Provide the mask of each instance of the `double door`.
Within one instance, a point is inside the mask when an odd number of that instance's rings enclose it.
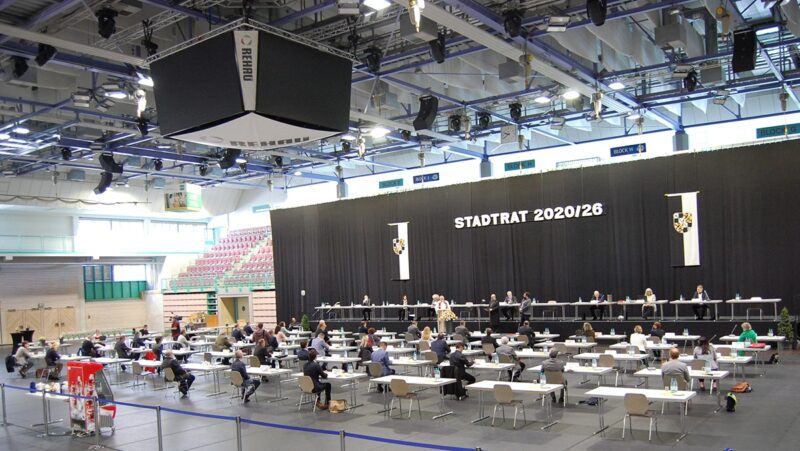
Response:
[[[11,338],[10,333],[15,331],[29,329],[34,331],[34,341],[43,336],[49,340],[56,339],[64,334],[76,331],[76,316],[74,307],[65,307],[55,308],[47,307],[45,308],[23,309],[13,309],[7,310],[5,316],[6,320],[4,325],[5,333],[4,342],[11,343]]]

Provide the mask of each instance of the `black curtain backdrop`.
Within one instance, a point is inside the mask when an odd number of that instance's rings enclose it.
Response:
[[[500,179],[273,211],[271,215],[274,243],[278,316],[286,318],[312,312],[322,302],[358,302],[366,292],[374,302],[398,301],[405,292],[411,301],[430,299],[431,293],[441,293],[458,302],[487,299],[490,293],[521,292],[527,289],[540,300],[586,300],[595,288],[618,297],[638,297],[649,286],[661,300],[689,296],[701,282],[715,299],[731,299],[737,292],[744,296],[780,297],[794,315],[800,305],[800,198],[797,141],[761,145]],[[668,234],[674,233],[665,194],[699,190],[701,267],[671,268]],[[410,281],[391,281],[393,229],[387,223],[409,221]],[[516,210],[530,210],[527,223],[455,230],[454,217]],[[532,223],[534,209],[603,202],[604,216]]]

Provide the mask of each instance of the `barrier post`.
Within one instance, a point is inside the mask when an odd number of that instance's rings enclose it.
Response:
[[[49,423],[50,421],[48,417],[47,407],[46,390],[44,387],[41,391],[42,392],[42,396],[43,418],[43,422],[45,431],[43,436],[48,438],[49,434]]]
[[[2,416],[2,422],[1,426],[6,426],[8,425],[7,418],[6,401],[5,394],[5,383],[0,383],[0,395],[2,406],[3,415]]]
[[[99,449],[103,448],[100,442],[100,433],[101,435],[100,426],[100,408],[97,395],[92,397],[94,414],[94,424],[95,444],[89,447],[89,449]]]
[[[235,419],[236,429],[237,449],[238,451],[242,451],[243,447],[242,444],[241,423],[241,418],[242,417],[238,416]]]
[[[156,406],[157,426],[157,433],[158,447],[159,451],[163,451],[163,440],[162,431],[161,410],[161,406]]]
[[[339,431],[340,441],[340,449],[341,451],[345,451],[346,445],[345,443],[346,439],[346,434],[345,430],[341,430]]]

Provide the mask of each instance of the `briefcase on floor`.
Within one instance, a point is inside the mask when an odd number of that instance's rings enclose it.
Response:
[[[334,399],[329,402],[329,411],[333,413],[340,413],[345,411],[349,408],[345,399]]]

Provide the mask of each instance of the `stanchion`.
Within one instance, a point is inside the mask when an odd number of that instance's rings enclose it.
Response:
[[[158,447],[159,451],[163,451],[163,440],[162,431],[161,410],[161,406],[156,406],[157,426],[157,433]]]
[[[40,437],[49,437],[49,423],[50,421],[48,417],[47,401],[46,396],[46,391],[44,388],[41,390],[42,396],[43,416],[44,434],[40,435]]]
[[[235,419],[236,429],[237,449],[238,451],[242,451],[243,447],[242,444],[241,423],[241,418],[242,417],[238,416]]]
[[[103,448],[100,442],[100,408],[97,396],[93,396],[92,399],[93,403],[94,417],[94,424],[95,444],[89,447],[89,449],[99,449]]]
[[[6,426],[8,425],[7,418],[6,401],[5,394],[5,385],[4,383],[0,383],[0,395],[2,406],[3,415],[2,416],[2,426]]]
[[[346,438],[346,433],[344,430],[340,430],[339,432],[340,440],[340,449],[341,451],[345,451],[346,443],[345,444]]]

